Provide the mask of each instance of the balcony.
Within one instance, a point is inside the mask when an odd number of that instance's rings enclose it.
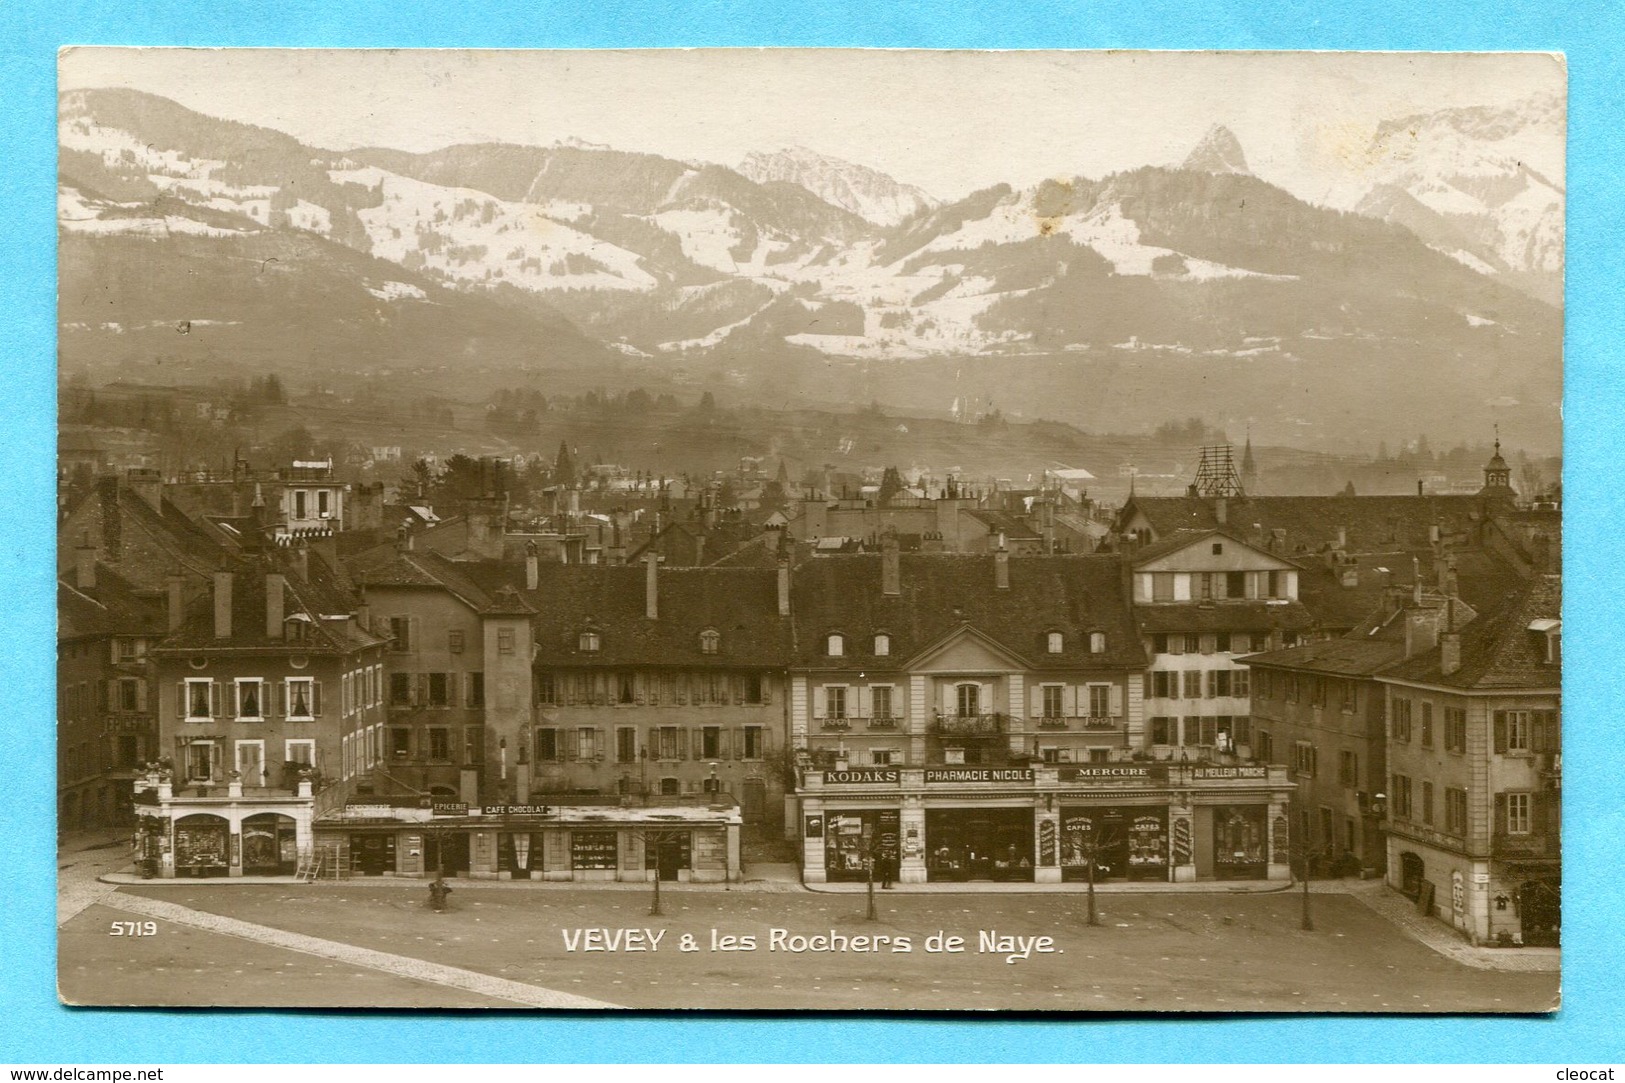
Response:
[[[823,731],[832,732],[843,732],[851,729],[851,718],[827,718],[820,720],[820,727]]]
[[[930,728],[932,733],[943,736],[966,737],[977,737],[996,736],[1005,732],[1006,722],[1006,715],[996,713],[968,715],[938,713],[932,721]]]
[[[1067,730],[1070,721],[1066,717],[1053,716],[1047,716],[1037,719],[1037,727],[1041,730]]]
[[[869,730],[877,730],[894,731],[899,728],[901,720],[893,716],[878,716],[867,719],[866,725]]]
[[[1495,833],[1492,838],[1492,857],[1501,860],[1526,862],[1535,861],[1557,861],[1561,855],[1558,835],[1545,833],[1520,835],[1504,833]]]

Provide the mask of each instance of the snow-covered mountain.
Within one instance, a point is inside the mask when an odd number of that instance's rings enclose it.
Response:
[[[1565,107],[1561,97],[1542,95],[1527,99],[1510,108],[1456,108],[1391,120],[1378,127],[1362,160],[1370,165],[1359,174],[1364,189],[1349,189],[1346,207],[1404,225],[1432,246],[1485,273],[1498,276],[1544,300],[1561,304],[1565,195],[1561,141],[1552,136],[1563,129]]]
[[[1517,210],[1545,190],[1538,170],[1501,171],[1483,150],[1490,124],[1443,118],[1428,142],[1455,153],[1443,167],[1414,153],[1357,215],[1308,204],[1251,174],[1236,136],[1215,127],[1180,168],[1144,168],[1097,179],[1079,176],[1017,189],[1002,184],[941,205],[873,171],[800,152],[755,158],[742,170],[586,145],[460,145],[420,155],[382,148],[335,152],[307,146],[280,132],[210,118],[138,91],[96,90],[61,95],[59,219],[64,282],[119,281],[113,310],[64,310],[66,364],[80,351],[128,354],[127,329],[165,320],[224,327],[218,355],[266,357],[291,349],[290,367],[330,364],[338,340],[352,359],[402,365],[476,355],[519,365],[604,366],[607,356],[725,372],[736,386],[774,396],[813,379],[827,397],[875,392],[837,383],[849,372],[897,371],[893,401],[937,406],[938,379],[906,375],[936,364],[988,379],[1004,404],[1093,424],[1117,424],[1123,404],[1105,390],[1123,365],[1163,375],[1132,390],[1157,417],[1203,413],[1214,396],[1271,404],[1355,431],[1372,423],[1327,390],[1347,380],[1349,396],[1371,396],[1404,357],[1419,401],[1465,413],[1490,396],[1544,407],[1559,397],[1560,314],[1511,288]],[[1540,268],[1562,257],[1538,212],[1523,226],[1524,255]],[[230,282],[229,304],[189,285]],[[290,337],[288,310],[317,316]],[[189,276],[150,273],[184,261]],[[1058,372],[1077,384],[1058,396]]]
[[[1184,161],[1182,168],[1199,172],[1251,174],[1239,140],[1229,128],[1215,123]]]
[[[917,187],[900,183],[885,173],[802,147],[790,147],[771,153],[753,152],[738,166],[738,172],[757,183],[784,182],[798,185],[824,201],[880,226],[892,226],[922,211],[934,208],[940,202]]]

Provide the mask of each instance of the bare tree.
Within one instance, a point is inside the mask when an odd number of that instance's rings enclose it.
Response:
[[[1067,844],[1074,855],[1082,858],[1087,880],[1087,925],[1099,926],[1095,887],[1098,873],[1105,868],[1100,860],[1103,855],[1122,844],[1126,838],[1116,825],[1091,826],[1087,831],[1074,832]]]
[[[659,863],[658,856],[660,851],[664,846],[680,844],[691,837],[690,829],[658,828],[647,828],[635,832],[635,836],[642,840],[645,856],[644,863],[648,866],[648,856],[652,853],[656,855],[650,916],[662,916]]]
[[[1299,830],[1288,847],[1289,860],[1302,886],[1301,903],[1301,921],[1300,928],[1304,931],[1313,931],[1314,927],[1311,913],[1310,894],[1310,884],[1315,866],[1331,852],[1328,846],[1307,837],[1307,831]]]

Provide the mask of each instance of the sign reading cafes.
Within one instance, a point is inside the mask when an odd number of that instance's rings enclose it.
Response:
[[[925,770],[925,780],[926,784],[939,783],[1004,782],[1031,782],[1034,778],[1034,771],[1029,768],[994,768],[957,767],[953,768],[929,768]]]
[[[898,768],[859,768],[846,770],[829,770],[824,773],[825,784],[897,784],[901,778]]]

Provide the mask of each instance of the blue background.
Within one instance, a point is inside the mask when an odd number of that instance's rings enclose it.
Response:
[[[1621,381],[1615,356],[1622,292],[1622,13],[1619,3],[1271,0],[997,3],[652,3],[617,0],[546,4],[339,0],[280,5],[153,0],[118,5],[19,0],[0,10],[0,354],[6,422],[0,435],[0,580],[12,654],[0,702],[0,1062],[700,1060],[1231,1061],[1588,1061],[1625,1059],[1625,1000],[1620,990],[1623,727],[1609,708],[1618,687],[1618,520],[1625,497]],[[1566,427],[1567,581],[1564,1009],[1553,1018],[1221,1018],[1046,1021],[675,1017],[653,1018],[285,1013],[234,1014],[70,1011],[57,1006],[54,989],[53,715],[55,50],[64,44],[407,47],[829,46],[1007,48],[1563,50],[1570,74]]]

